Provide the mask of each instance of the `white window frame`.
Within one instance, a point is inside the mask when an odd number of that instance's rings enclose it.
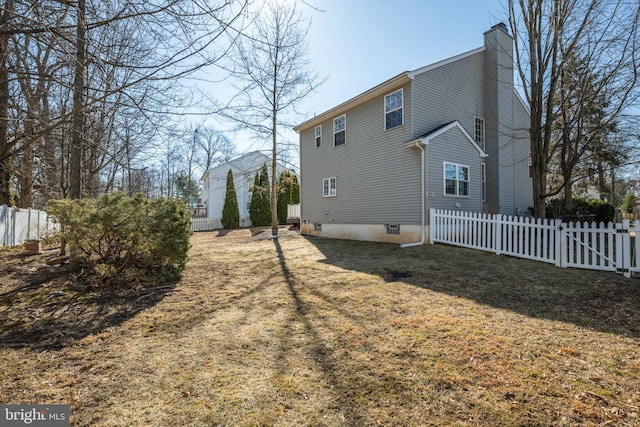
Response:
[[[323,197],[336,197],[337,195],[337,181],[336,177],[329,177],[331,178],[327,178],[323,179]]]
[[[334,147],[335,147],[339,145],[345,145],[346,143],[346,114],[343,114],[333,119],[333,137]],[[341,132],[344,132],[344,142],[340,144],[336,145],[336,135]],[[336,131],[336,122],[341,119],[343,119],[343,126],[341,130]]]
[[[484,118],[478,117],[474,117],[474,136],[475,140],[482,149],[485,152],[486,136],[486,126]]]
[[[403,89],[401,88],[384,96],[384,124],[385,130],[393,129],[404,125],[404,102]],[[401,123],[392,127],[387,127],[387,115],[394,112],[399,111],[397,110],[401,110]],[[400,106],[390,110],[387,110],[387,99],[399,92],[401,101]]]
[[[470,169],[468,165],[459,164],[445,161],[443,164],[443,192],[444,196],[451,197],[461,197],[470,198],[470,185],[471,181],[470,176]],[[447,166],[454,166],[456,171],[455,180],[455,194],[447,194],[447,178],[446,174],[447,170]],[[467,172],[467,181],[461,180],[460,181],[459,176],[460,168],[465,168]],[[467,182],[467,194],[459,194],[460,182]]]
[[[322,125],[317,125],[315,128],[315,147],[317,148],[321,147],[322,143]]]

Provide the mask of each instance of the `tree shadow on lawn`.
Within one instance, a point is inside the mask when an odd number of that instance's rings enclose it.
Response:
[[[309,242],[325,255],[323,262],[343,268],[380,276],[388,282],[401,282],[475,301],[483,305],[509,310],[532,317],[572,323],[583,327],[624,336],[640,337],[640,281],[636,278],[626,278],[611,272],[559,268],[550,264],[457,247],[441,245],[427,245],[404,249],[394,244],[312,238],[308,238]]]
[[[44,349],[60,349],[86,337],[98,333],[111,326],[117,325],[129,319],[140,311],[156,304],[176,286],[177,280],[168,281],[155,288],[148,287],[140,277],[131,277],[125,286],[109,289],[100,288],[96,286],[87,288],[72,285],[72,275],[66,266],[46,266],[44,257],[39,263],[31,262],[28,270],[19,268],[0,269],[0,277],[13,275],[20,278],[20,284],[9,289],[5,287],[0,294],[0,347]]]
[[[306,345],[309,356],[316,362],[322,372],[324,381],[331,391],[335,400],[335,404],[339,407],[349,425],[365,425],[367,416],[365,411],[358,405],[352,399],[354,385],[349,377],[339,376],[339,370],[333,357],[336,350],[330,347],[329,343],[323,339],[311,320],[313,305],[305,301],[298,290],[302,285],[288,266],[279,239],[273,239],[282,275],[285,280],[289,294],[295,306],[295,311],[285,326],[282,337],[289,337],[292,333],[292,324],[300,322],[309,341]],[[293,345],[287,339],[283,339],[276,359],[281,374],[285,374],[287,370],[286,356],[293,350]],[[326,304],[352,321],[356,320],[347,313],[341,311],[338,306],[332,302],[328,296],[315,292],[313,296],[320,299]]]

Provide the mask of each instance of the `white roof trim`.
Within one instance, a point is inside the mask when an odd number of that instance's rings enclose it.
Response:
[[[483,46],[457,55],[440,61],[414,70],[407,73],[410,78],[412,79],[417,75],[440,67],[468,57],[486,50],[486,46]]]
[[[515,87],[513,88],[514,92],[517,98],[520,102],[527,112],[529,114],[531,114],[530,109],[526,102],[522,97]]]
[[[408,72],[404,72],[352,98],[294,127],[293,130],[299,132],[321,122],[331,117],[336,117],[342,114],[356,105],[367,101],[377,96],[379,96],[386,91],[392,90],[414,79],[416,75],[429,71],[476,54],[485,51],[487,47],[483,46],[478,48],[468,51],[426,66]]]
[[[458,128],[462,132],[465,137],[473,146],[478,152],[483,159],[488,156],[485,151],[481,148],[461,124],[458,120],[456,120],[443,127],[432,133],[424,137],[420,138],[425,145],[429,144],[431,140],[447,132],[453,128]]]
[[[311,127],[322,122],[322,121],[340,116],[355,106],[370,100],[394,90],[411,81],[411,77],[408,76],[408,72],[403,72],[380,84],[318,115],[294,127],[293,130],[297,132]]]

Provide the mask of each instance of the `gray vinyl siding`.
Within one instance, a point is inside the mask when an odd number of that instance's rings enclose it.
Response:
[[[408,148],[404,146],[440,126],[457,120],[470,136],[475,136],[475,117],[485,120],[485,151],[487,203],[492,210],[513,214],[532,205],[531,180],[528,176],[528,113],[513,93],[512,38],[498,26],[485,33],[485,48],[472,51],[453,60],[419,70],[415,73],[401,74],[379,86],[388,88],[387,92],[365,102],[380,87],[335,108],[340,112],[352,105],[356,106],[346,110],[346,144],[337,147],[333,146],[333,119],[341,114],[329,117],[329,112],[307,122],[299,127],[310,126],[300,132],[301,201],[302,219],[310,222],[345,224],[421,224],[421,151],[416,147]],[[426,148],[427,208],[459,209],[474,211],[482,211],[482,159],[478,151],[459,128],[455,127],[430,140]],[[443,166],[444,161],[470,167],[470,197],[456,197],[444,195]],[[401,87],[403,91],[404,124],[385,132],[384,96]],[[323,180],[336,177],[337,197],[323,197]],[[322,146],[317,148],[315,142],[315,127],[318,123],[322,125]]]
[[[515,169],[514,181],[515,199],[515,206],[516,212],[519,208],[523,214],[527,212],[528,208],[533,206],[533,196],[532,179],[529,175],[529,162],[530,142],[528,129],[530,125],[530,117],[528,112],[514,93],[514,143],[516,147],[515,151],[516,159],[518,163]]]
[[[487,117],[487,132],[488,150],[487,170],[491,171],[491,177],[487,177],[491,187],[489,200],[494,201],[492,208],[502,213],[511,215],[517,213],[515,205],[516,169],[519,164],[514,136],[514,121],[513,110],[514,106],[513,85],[513,39],[506,33],[498,30],[486,33],[485,38],[486,51],[485,106]]]
[[[414,136],[419,136],[443,124],[458,120],[470,135],[474,136],[474,117],[484,117],[483,83],[484,67],[484,52],[480,52],[417,75],[414,81]]]
[[[479,52],[472,55],[439,67],[416,76],[414,84],[415,126],[415,134],[420,135],[445,123],[457,120],[473,138],[475,134],[475,117],[485,119],[485,141],[488,141],[488,122],[485,110],[485,84],[484,80],[485,66],[485,52]],[[434,140],[428,147],[428,158],[427,183],[428,187],[427,208],[458,209],[476,211],[482,211],[482,181],[481,161],[479,153],[458,129],[452,129]],[[443,161],[470,166],[470,197],[459,197],[445,196],[443,186]]]
[[[322,123],[322,147],[315,148],[314,126],[301,132],[301,142],[302,219],[310,222],[333,223],[386,223],[419,224],[421,215],[420,204],[420,150],[405,148],[404,143],[412,139],[411,127],[411,85],[406,83],[403,87],[404,122],[402,126],[385,131],[384,96],[383,95],[346,112],[346,143],[337,147],[333,146],[333,116]],[[323,197],[322,190],[323,179],[336,177],[337,197]],[[388,93],[399,88],[392,88]]]
[[[482,207],[481,158],[479,153],[459,129],[455,128],[431,140],[427,148],[427,208],[462,210],[479,212]],[[445,194],[443,162],[453,163],[469,167],[469,196],[454,196]]]

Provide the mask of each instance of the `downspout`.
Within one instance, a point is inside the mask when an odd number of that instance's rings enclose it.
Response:
[[[426,239],[425,224],[425,182],[425,160],[426,152],[422,141],[415,141],[415,147],[418,147],[421,151],[421,239],[419,242],[409,243],[405,243],[400,245],[401,248],[405,248],[423,245]]]

